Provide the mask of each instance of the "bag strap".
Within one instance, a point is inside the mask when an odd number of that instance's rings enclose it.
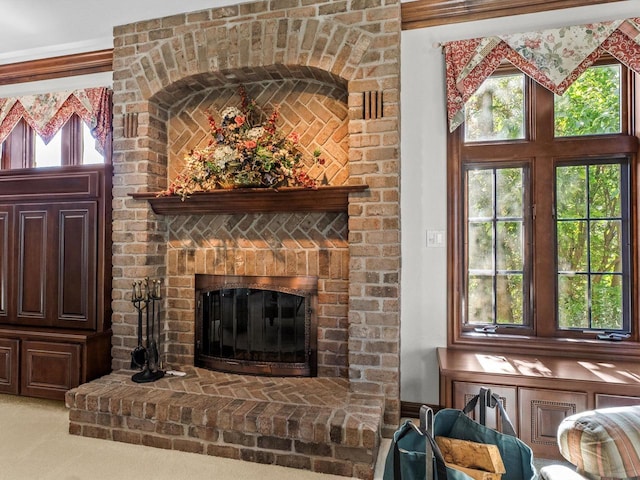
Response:
[[[465,414],[469,415],[475,408],[480,400],[479,411],[479,423],[486,426],[486,408],[496,408],[499,410],[502,426],[502,433],[512,436],[517,437],[514,427],[505,409],[499,396],[486,387],[481,387],[479,394],[472,397],[462,410]]]
[[[420,429],[427,438],[428,436],[428,440],[432,440],[433,436],[433,430],[434,414],[432,409],[426,405],[422,405],[419,412],[419,421]],[[428,480],[433,480],[434,478],[433,465],[434,451],[431,441],[425,441],[426,459],[425,478]]]
[[[424,404],[420,409],[420,420],[419,425],[409,422],[410,427],[421,436],[425,436],[426,470],[425,480],[448,480],[445,462],[442,454],[433,436],[433,421],[434,417],[433,410]],[[401,432],[396,441],[393,442],[394,456],[393,468],[394,472],[394,480],[402,480],[401,468],[400,449],[397,442],[411,430],[407,429]],[[436,466],[437,476],[434,476],[433,469],[434,458]]]

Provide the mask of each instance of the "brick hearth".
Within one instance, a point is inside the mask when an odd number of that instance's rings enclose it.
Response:
[[[154,383],[136,384],[130,380],[131,372],[120,371],[67,392],[66,403],[70,410],[70,432],[85,436],[157,447],[312,470],[318,472],[368,479],[372,478],[378,449],[383,400],[352,393],[347,380],[338,378],[276,378],[227,374],[190,367],[184,369],[185,377],[166,377]]]

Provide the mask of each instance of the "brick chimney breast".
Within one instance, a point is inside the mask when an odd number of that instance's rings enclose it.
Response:
[[[113,369],[127,368],[136,339],[137,315],[129,299],[131,283],[146,276],[164,279],[166,303],[163,307],[162,356],[168,366],[193,365],[194,348],[194,277],[196,273],[242,275],[309,275],[318,276],[318,376],[347,379],[353,395],[385,397],[384,434],[390,434],[399,421],[400,339],[399,289],[400,255],[399,208],[399,156],[400,6],[397,1],[355,0],[342,2],[269,0],[155,19],[114,28],[113,333]],[[319,147],[329,160],[322,168],[316,166],[310,171],[331,185],[368,184],[367,191],[351,195],[347,213],[290,213],[215,215],[155,215],[146,201],[132,199],[128,193],[162,191],[181,168],[185,152],[207,141],[206,109],[218,110],[237,103],[237,86],[241,84],[267,113],[279,104],[283,130],[297,131],[307,152]],[[363,93],[373,91],[384,93],[384,111],[376,118],[363,120]],[[132,136],[124,120],[137,115],[137,136]]]

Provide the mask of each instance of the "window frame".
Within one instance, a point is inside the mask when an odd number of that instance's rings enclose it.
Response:
[[[559,347],[565,352],[588,354],[592,356],[611,354],[640,357],[640,319],[638,313],[640,282],[639,275],[639,229],[640,200],[637,127],[634,119],[640,107],[635,95],[637,76],[623,65],[621,75],[621,133],[572,137],[554,137],[554,95],[525,75],[525,139],[465,143],[464,123],[447,137],[448,163],[447,167],[448,269],[447,281],[448,301],[448,346],[452,347],[519,352],[557,353]],[[630,270],[630,310],[631,336],[625,342],[613,342],[595,339],[595,335],[563,331],[563,337],[556,336],[556,281],[549,282],[549,272],[556,272],[555,247],[555,228],[552,213],[554,204],[555,165],[579,159],[586,160],[598,158],[629,158],[629,212]],[[465,172],[468,164],[494,164],[509,164],[528,163],[531,177],[530,188],[532,230],[536,230],[532,244],[531,329],[527,332],[513,330],[504,334],[500,328],[497,333],[479,333],[463,326],[466,269],[465,236],[466,225]],[[498,73],[519,72],[512,65],[500,66]],[[596,65],[618,62],[610,58],[602,58]],[[547,306],[541,301],[536,302],[534,298],[553,299]],[[545,251],[551,253],[545,256],[539,253]],[[554,319],[545,322],[543,318]]]
[[[462,204],[466,211],[467,204],[466,199],[467,183],[467,176],[465,172],[479,168],[484,169],[523,168],[523,184],[530,182],[530,162],[526,160],[498,159],[490,162],[474,162],[463,165],[463,172],[462,179],[463,185],[461,190],[463,197]],[[523,273],[523,283],[532,281],[532,272],[530,267],[532,258],[531,243],[531,228],[532,224],[530,212],[531,200],[530,190],[526,188],[523,194],[523,226],[525,230],[523,250],[523,258],[530,260],[524,262]],[[461,293],[465,308],[468,309],[468,303],[466,298],[467,288],[468,257],[466,253],[467,235],[463,234],[464,239],[463,246],[463,271]],[[522,326],[498,325],[499,329],[508,329],[510,334],[519,335],[529,335],[533,334],[531,325],[523,324]],[[523,298],[523,315],[532,315],[531,284],[525,288],[529,298]],[[461,324],[461,330],[465,332],[474,332],[478,328],[483,328],[481,324]],[[462,227],[465,233],[468,227],[468,222],[463,222]],[[463,212],[464,218],[467,218],[467,212]],[[464,316],[465,312],[460,312]]]

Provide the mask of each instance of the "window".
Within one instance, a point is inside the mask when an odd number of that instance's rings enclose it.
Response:
[[[1,168],[6,169],[41,167],[104,163],[104,157],[96,148],[96,143],[91,134],[89,127],[77,116],[73,115],[57,134],[45,145],[44,141],[34,133],[32,129],[24,121],[20,121],[2,145]]]
[[[556,166],[556,252],[558,319],[558,327],[564,329],[590,329],[629,332],[628,271],[629,244],[627,223],[628,208],[626,179],[628,175],[627,164],[615,163],[594,163]]]
[[[467,249],[466,253],[467,317],[466,322],[470,325],[524,325],[530,278],[525,271],[525,213],[528,203],[523,186],[527,173],[523,167],[471,167],[466,174],[467,183],[468,209],[466,227]]]
[[[606,60],[588,69],[560,98],[509,66],[501,67],[466,104],[465,123],[449,135],[449,190],[453,199],[449,227],[453,247],[450,251],[450,281],[453,300],[450,312],[454,343],[545,349],[558,348],[558,342],[569,342],[572,349],[611,349],[614,340],[639,341],[639,318],[632,300],[638,293],[637,273],[631,268],[637,263],[635,206],[637,199],[636,156],[638,140],[631,132],[631,88],[634,80],[625,67],[613,60]]]

